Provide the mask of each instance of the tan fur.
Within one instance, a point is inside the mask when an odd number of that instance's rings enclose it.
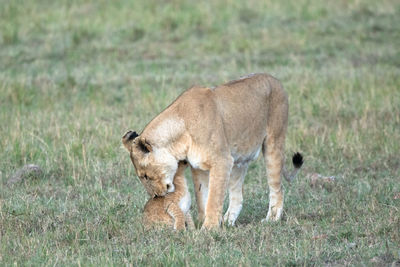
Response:
[[[123,138],[123,143],[131,153],[136,171],[142,182],[149,193],[161,196],[173,191],[173,178],[179,161],[188,160],[191,166],[195,188],[199,219],[204,221],[203,227],[208,229],[218,227],[222,219],[222,208],[226,189],[229,189],[230,203],[224,219],[233,225],[242,208],[242,186],[249,162],[255,159],[262,149],[266,162],[268,183],[270,191],[270,202],[266,220],[279,220],[283,207],[283,194],[281,186],[281,175],[283,167],[285,138],[288,119],[288,96],[278,80],[267,74],[253,74],[238,80],[227,83],[212,89],[203,87],[194,87],[186,91],[148,124],[140,135],[134,139],[132,143],[126,142],[133,137],[130,131]],[[145,175],[151,179],[146,180],[142,179]]]
[[[175,191],[163,197],[150,198],[144,208],[143,219],[143,223],[146,229],[159,226],[168,226],[176,230],[182,230],[186,229],[186,224],[189,229],[194,229],[194,224],[191,216],[189,210],[182,210],[180,206],[180,202],[185,200],[184,197],[187,193],[190,196],[184,176],[184,169],[186,168],[186,164],[180,163],[176,174],[174,178]],[[189,200],[188,208],[190,208],[190,202]]]

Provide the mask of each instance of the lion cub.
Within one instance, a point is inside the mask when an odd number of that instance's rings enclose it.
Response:
[[[194,229],[194,224],[189,211],[191,204],[191,198],[184,175],[184,171],[187,166],[187,162],[179,162],[178,169],[173,181],[175,187],[175,191],[162,197],[157,196],[149,199],[144,208],[143,221],[145,228],[149,229],[154,226],[161,226],[165,225],[173,227],[174,230],[181,230],[186,229],[186,225],[190,229]]]

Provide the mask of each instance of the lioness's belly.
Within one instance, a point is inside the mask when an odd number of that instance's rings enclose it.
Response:
[[[231,154],[234,159],[234,164],[238,166],[239,167],[249,164],[252,161],[258,158],[259,154],[261,150],[261,145],[260,145],[253,150],[246,153],[239,153],[236,151],[232,151],[232,153]]]

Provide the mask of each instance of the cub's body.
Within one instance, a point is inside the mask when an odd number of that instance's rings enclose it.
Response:
[[[195,228],[189,211],[191,204],[191,199],[184,174],[184,170],[186,167],[186,163],[179,163],[178,170],[174,178],[175,191],[162,197],[158,197],[150,198],[144,207],[143,222],[146,228],[161,226],[165,226],[170,227],[176,230],[182,230],[186,228]]]

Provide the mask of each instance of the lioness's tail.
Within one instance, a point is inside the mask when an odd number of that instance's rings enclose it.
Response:
[[[289,183],[294,180],[303,163],[303,156],[298,152],[294,154],[292,158],[292,162],[294,167],[294,169],[289,175],[287,172],[286,168],[283,168],[283,173],[284,177]]]

